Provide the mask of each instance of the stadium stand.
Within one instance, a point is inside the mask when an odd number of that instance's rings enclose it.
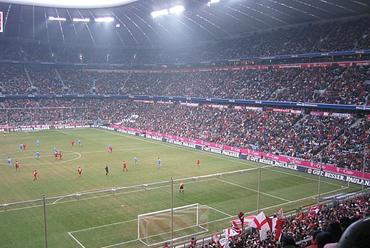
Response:
[[[188,106],[178,104],[144,103],[122,100],[61,100],[51,99],[47,100],[3,100],[0,113],[8,118],[2,118],[2,124],[38,124],[80,121],[92,123],[98,119],[109,123],[121,123],[126,126],[151,131],[170,134],[182,137],[199,139],[220,144],[268,152],[279,155],[284,155],[324,162],[348,169],[361,170],[363,162],[365,144],[370,140],[369,120],[365,117],[359,118],[352,115],[335,115],[325,116],[324,112],[313,111],[306,114],[301,110],[289,110],[269,108],[264,110],[262,108],[252,109],[218,105]]]
[[[126,127],[201,140],[234,147],[243,148],[318,162],[356,171],[369,172],[370,146],[370,115],[364,109],[370,106],[370,63],[341,65],[338,61],[360,59],[366,62],[370,52],[362,56],[363,50],[370,49],[370,16],[352,19],[305,24],[287,28],[276,28],[175,48],[166,49],[154,45],[149,47],[113,47],[76,46],[65,41],[63,32],[63,42],[27,41],[19,39],[0,39],[0,48],[2,52],[0,71],[0,125],[28,125],[68,123],[105,124],[119,124]],[[227,240],[227,247],[216,240],[196,245],[195,238],[183,247],[222,248],[266,248],[293,247],[328,248],[327,244],[333,243],[331,247],[345,247],[346,230],[350,233],[352,223],[368,221],[370,197],[368,193],[348,200],[316,206],[318,211],[300,211],[295,215],[285,218],[281,243],[270,232],[266,240],[260,241],[259,233],[253,229]],[[313,109],[308,106],[279,108],[275,106],[238,106],[234,104],[220,105],[170,101],[165,102],[130,100],[132,95],[141,96],[197,97],[234,100],[238,99],[279,101],[284,102],[340,104],[345,108],[338,110]],[[274,60],[268,58],[278,55],[296,56],[305,53],[322,53],[321,59],[312,61],[310,57],[298,61],[309,65],[301,67],[296,60]],[[324,55],[336,51],[350,51],[350,56],[343,58]],[[261,68],[241,68],[248,63],[261,66]],[[346,105],[355,105],[356,111],[345,111]],[[331,62],[326,66],[310,63],[319,61]],[[116,99],[110,95],[123,96],[129,99]],[[155,70],[145,69],[149,65],[156,65]],[[277,69],[276,64],[283,65]]]
[[[341,67],[333,66],[325,68],[320,67],[312,68],[287,68],[267,70],[212,71],[193,72],[156,72],[144,71],[137,73],[132,73],[128,71],[112,70],[74,69],[33,66],[26,66],[24,72],[21,66],[13,67],[6,65],[3,70],[0,82],[6,82],[12,79],[12,86],[6,90],[12,94],[26,94],[31,90],[27,86],[32,84],[34,94],[58,94],[62,93],[87,94],[118,94],[151,95],[184,96],[241,99],[270,100],[331,103],[336,104],[354,104],[359,105],[368,104],[370,70],[370,66],[361,66]],[[27,81],[26,73],[31,75]]]
[[[345,245],[350,243],[358,246],[355,247],[366,247],[368,239],[366,236],[366,226],[369,224],[362,224],[361,230],[351,231],[355,223],[364,222],[368,222],[370,213],[369,204],[369,194],[365,194],[351,199],[336,202],[333,204],[325,204],[318,206],[318,211],[311,211],[312,208],[297,213],[289,217],[284,218],[283,232],[280,240],[276,240],[273,234],[268,232],[267,239],[261,241],[257,230],[253,228],[240,235],[229,237],[227,241],[227,247],[238,248],[263,248],[291,247],[328,248],[327,244],[333,245],[332,247],[350,247]],[[225,244],[221,245],[217,237],[212,240],[207,242],[200,240],[196,247],[186,243],[183,247],[222,248]],[[358,240],[352,240],[348,241],[341,236],[346,236],[345,232],[351,232],[352,236],[356,236]]]

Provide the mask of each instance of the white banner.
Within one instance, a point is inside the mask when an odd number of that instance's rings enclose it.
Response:
[[[0,11],[0,32],[3,32],[3,13],[4,12]]]

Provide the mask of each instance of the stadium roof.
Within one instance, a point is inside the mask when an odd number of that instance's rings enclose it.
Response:
[[[111,8],[97,9],[58,8],[11,4],[0,0],[0,11],[4,11],[4,33],[0,34],[0,38],[11,38],[37,40],[53,43],[59,42],[89,45],[120,46],[158,46],[172,44],[193,44],[199,42],[227,38],[245,33],[309,22],[324,21],[329,19],[362,15],[370,13],[370,0],[221,0],[217,3],[209,4],[209,0],[138,0],[125,5]],[[155,10],[168,9],[176,5],[182,5],[186,8],[183,13],[153,18],[151,14]],[[100,17],[111,17],[108,22],[96,20]]]

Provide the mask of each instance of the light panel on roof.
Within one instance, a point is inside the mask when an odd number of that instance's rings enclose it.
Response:
[[[151,12],[151,16],[154,18],[156,18],[162,16],[167,15],[169,14],[168,9],[164,9],[160,10]]]
[[[90,18],[73,18],[73,22],[90,22]]]
[[[5,2],[13,4],[17,4],[48,7],[73,8],[102,8],[109,7],[120,6],[137,1],[138,0],[4,0],[0,2]]]
[[[60,17],[49,16],[48,19],[50,21],[66,21],[66,18]]]
[[[178,5],[170,8],[169,9],[169,13],[172,14],[176,14],[178,15],[182,13],[183,11],[184,13],[185,7],[181,5]]]
[[[94,22],[103,23],[109,23],[114,21],[114,18],[112,17],[100,17],[93,19],[96,21]]]

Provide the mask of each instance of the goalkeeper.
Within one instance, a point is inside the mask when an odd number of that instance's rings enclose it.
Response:
[[[184,183],[180,183],[179,189],[179,193],[184,193]]]

